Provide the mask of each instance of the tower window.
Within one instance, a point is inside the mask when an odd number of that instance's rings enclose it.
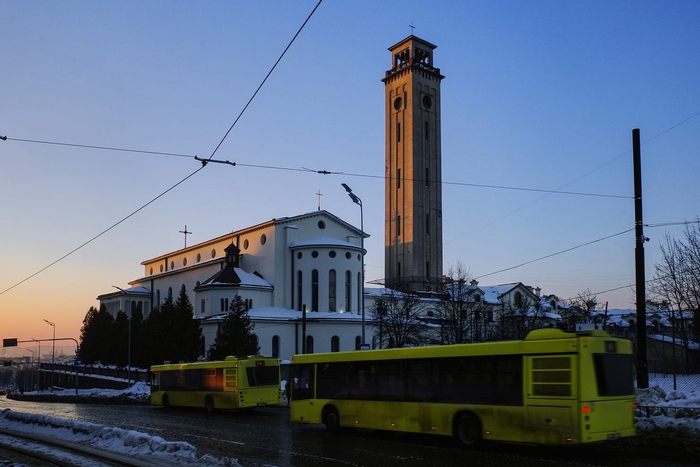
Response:
[[[397,189],[400,189],[401,187],[401,168],[397,169],[397,175],[396,179],[397,179],[396,185]]]
[[[424,137],[425,141],[429,141],[430,140],[429,135],[429,125],[428,121],[425,121],[424,126]]]
[[[428,214],[426,214],[426,235],[429,235],[430,233],[430,215]]]
[[[396,127],[397,142],[400,142],[401,140],[401,126],[400,122],[397,122]]]
[[[425,168],[425,177],[424,184],[425,182],[425,187],[429,187],[429,177],[430,173],[429,172],[429,168]]]
[[[397,215],[397,236],[400,236],[401,234],[401,216],[399,215]]]

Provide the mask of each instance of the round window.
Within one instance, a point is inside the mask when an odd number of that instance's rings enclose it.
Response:
[[[202,254],[198,253],[196,258],[197,262],[200,262],[201,260],[201,255]]]
[[[247,239],[245,239],[243,245],[243,246],[246,251],[249,247],[249,240]]]
[[[162,273],[164,268],[162,264],[160,266],[160,272]]]
[[[186,266],[187,264],[187,258],[183,258],[183,266]]]
[[[361,256],[359,253],[357,256],[358,261],[361,261]]]
[[[431,109],[432,105],[432,100],[430,96],[428,95],[424,95],[422,99],[423,105],[425,109]]]
[[[154,274],[153,273],[153,269],[151,266],[150,271],[150,275]]]
[[[216,250],[214,249],[212,249],[211,254],[211,258],[215,258],[216,256]]]
[[[402,98],[400,97],[396,97],[393,103],[395,110],[400,110],[402,107]]]
[[[170,268],[171,270],[175,268],[174,263],[174,261],[171,261],[170,266]]]
[[[301,259],[303,255],[302,252],[298,252],[297,255],[297,259]]]
[[[265,245],[266,241],[266,235],[264,234],[262,234],[260,238],[260,241],[261,245]]]
[[[311,253],[312,258],[317,258],[318,256],[318,252],[316,251],[312,251],[312,255]]]
[[[336,256],[336,252],[334,250],[330,250],[332,251],[329,251],[329,257],[331,258],[335,258]]]
[[[318,223],[319,230],[320,229],[325,229],[326,225],[324,221],[322,220],[321,219]]]
[[[350,252],[346,252],[345,255],[346,259],[350,259],[351,258],[351,254]]]

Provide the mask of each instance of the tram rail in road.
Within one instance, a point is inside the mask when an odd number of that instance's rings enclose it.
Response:
[[[16,445],[0,441],[0,460],[2,460],[2,451],[10,451],[22,457],[39,461],[44,465],[53,465],[61,467],[92,466],[104,466],[109,467],[116,466],[139,467],[165,467],[172,464],[164,460],[151,457],[144,460],[83,445],[36,434],[4,429],[0,429],[0,433],[7,439],[21,440],[25,442],[25,447],[20,447]]]

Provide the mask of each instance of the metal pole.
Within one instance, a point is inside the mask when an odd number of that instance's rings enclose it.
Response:
[[[366,344],[365,333],[365,303],[364,294],[365,272],[365,257],[364,238],[363,215],[363,206],[361,200],[359,204],[361,212],[361,235],[362,263],[360,291],[361,307],[361,344]]]
[[[54,382],[54,377],[55,355],[55,323],[49,321],[45,319],[44,320],[44,321],[53,327],[53,336],[52,343],[53,341],[52,354],[52,361],[51,382],[51,389],[53,392]]]
[[[640,140],[640,129],[633,129],[633,149],[634,183],[635,221],[635,260],[637,327],[637,388],[648,388],[649,382],[647,352],[646,317],[644,246],[646,239],[643,232],[642,199],[641,159]]]

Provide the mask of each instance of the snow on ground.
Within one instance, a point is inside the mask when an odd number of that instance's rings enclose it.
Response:
[[[5,409],[0,414],[0,428],[19,431],[24,431],[107,450],[118,454],[142,457],[150,456],[166,461],[170,465],[182,465],[217,466],[221,465],[240,466],[236,460],[215,458],[210,456],[197,457],[195,447],[188,443],[179,441],[167,441],[157,436],[152,436],[144,433],[77,421],[66,420],[42,415],[22,413]],[[681,391],[673,389],[673,378],[650,375],[649,389],[637,389],[637,397],[638,405],[644,407],[659,407],[664,410],[651,410],[648,418],[645,413],[637,419],[640,433],[659,429],[663,430],[682,429],[686,433],[691,432],[700,437],[700,386],[692,380],[681,381],[679,376],[679,387],[690,387],[695,389]],[[83,396],[104,398],[115,397],[133,399],[137,401],[147,400],[150,394],[148,385],[140,381],[126,390],[88,389],[81,389],[78,395]],[[64,391],[43,391],[24,394],[63,394],[67,396],[74,396],[75,392],[71,390]],[[3,438],[0,443],[13,442]]]

